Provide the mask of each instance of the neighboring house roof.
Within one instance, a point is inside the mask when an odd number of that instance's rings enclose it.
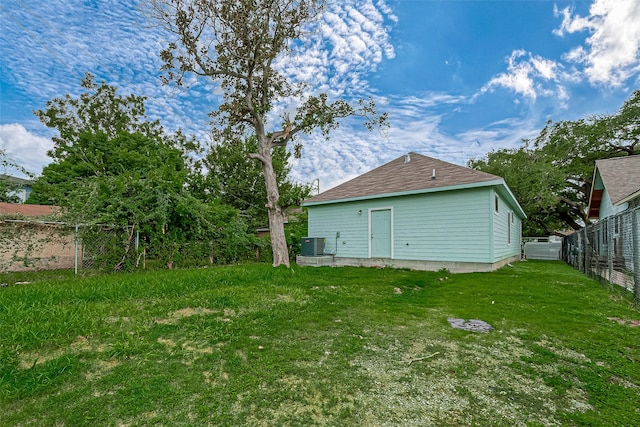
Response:
[[[496,185],[503,188],[503,192],[513,201],[514,207],[524,219],[526,216],[501,177],[450,163],[412,152],[407,154],[305,201],[302,205],[309,206],[330,203],[403,195],[468,188]]]
[[[640,155],[628,156],[596,160],[592,187],[589,200],[588,215],[589,218],[598,218],[603,191],[602,189],[595,189],[596,178],[599,175],[610,199],[612,205],[617,206],[636,198],[640,196]]]
[[[27,179],[20,178],[9,175],[4,174],[0,174],[0,180],[6,181],[15,184],[22,186],[30,186],[32,185],[32,181]]]
[[[47,217],[59,213],[60,208],[56,206],[39,205],[19,204],[6,203],[0,202],[0,215],[19,216],[29,218]]]

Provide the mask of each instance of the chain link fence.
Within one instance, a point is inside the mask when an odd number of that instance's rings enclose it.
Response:
[[[634,293],[636,301],[640,304],[640,206],[603,219],[597,223],[577,231],[563,240],[563,259],[568,263],[591,278],[619,285]]]
[[[118,271],[151,268],[169,268],[214,265],[245,260],[254,261],[269,255],[267,240],[247,237],[238,244],[232,244],[222,238],[190,241],[181,240],[164,233],[151,238],[132,226],[124,227],[117,227],[105,225],[70,225],[65,223],[22,220],[0,220],[0,272],[30,271],[60,269],[74,269],[77,274],[87,274],[98,271]],[[220,230],[224,231],[225,227],[221,225]]]
[[[25,271],[49,269],[70,269],[74,267],[75,251],[75,242],[72,229],[66,223],[54,222],[17,220],[1,220],[0,225],[0,271]]]
[[[62,269],[74,269],[76,273],[107,269],[110,262],[117,266],[117,258],[123,251],[122,235],[126,235],[126,230],[118,230],[113,227],[103,226],[80,226],[57,222],[14,220],[0,220],[0,272],[28,271]]]
[[[74,267],[76,274],[98,271],[112,270],[116,271],[124,269],[125,262],[138,256],[142,257],[142,251],[139,255],[139,234],[131,227],[118,227],[99,225],[91,226],[75,226],[74,236],[75,246],[75,258]]]

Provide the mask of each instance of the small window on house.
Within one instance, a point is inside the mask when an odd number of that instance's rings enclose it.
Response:
[[[509,246],[511,243],[511,223],[513,216],[514,215],[510,212],[508,213],[507,224],[507,242]]]
[[[511,222],[513,225],[514,221],[514,214],[515,213],[511,212]]]
[[[494,196],[494,200],[495,208],[494,206],[495,213],[498,213],[499,211],[499,198],[497,194],[495,194]]]

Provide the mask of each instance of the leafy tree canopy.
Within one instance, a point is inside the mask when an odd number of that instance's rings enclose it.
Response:
[[[166,136],[158,122],[149,122],[144,114],[144,99],[133,95],[124,98],[117,95],[115,89],[103,83],[97,87],[88,76],[82,83],[89,90],[78,98],[68,96],[48,102],[46,111],[36,112],[46,125],[58,130],[54,149],[48,153],[54,161],[44,169],[35,186],[29,201],[54,203],[64,208],[65,220],[86,224],[104,224],[123,230],[128,230],[122,240],[126,243],[117,259],[111,260],[117,268],[124,268],[131,260],[133,231],[140,231],[148,243],[153,242],[154,255],[169,265],[186,253],[214,262],[235,260],[238,254],[251,249],[251,240],[244,222],[235,208],[221,205],[215,201],[205,202],[191,194],[189,186],[191,170],[188,154],[190,149],[198,149],[196,142],[187,140],[181,133]]]
[[[526,235],[549,235],[568,229],[578,229],[589,222],[586,213],[596,160],[604,158],[640,154],[640,91],[635,91],[617,113],[573,121],[549,122],[534,140],[526,140],[521,148],[491,151],[484,159],[473,159],[468,162],[470,167],[503,177],[528,216],[522,232]]]
[[[265,207],[266,191],[261,165],[248,157],[257,149],[257,141],[255,137],[250,137],[244,142],[232,142],[226,141],[211,147],[202,161],[206,171],[194,187],[198,187],[206,199],[217,199],[223,203],[239,209],[253,228],[266,226],[268,222],[267,208]],[[284,147],[278,147],[273,150],[272,159],[280,196],[279,203],[284,208],[299,206],[302,201],[310,195],[309,186],[293,183],[288,177],[291,168],[288,162],[291,155]]]
[[[103,82],[97,84],[91,74],[87,73],[80,86],[86,90],[76,98],[68,94],[61,98],[55,98],[47,102],[45,110],[40,110],[33,112],[46,126],[57,130],[57,134],[53,136],[54,148],[47,153],[54,161],[44,168],[42,175],[34,184],[28,203],[65,205],[65,199],[76,184],[78,179],[94,176],[117,173],[127,167],[137,167],[145,163],[144,156],[154,149],[153,144],[165,149],[165,157],[170,152],[183,155],[180,168],[184,169],[192,162],[189,153],[201,152],[198,142],[188,138],[179,131],[173,134],[166,133],[158,121],[151,121],[147,119],[145,111],[145,98],[133,94],[126,96],[119,95],[116,88]],[[119,139],[121,135],[130,135],[126,138]],[[149,158],[147,162],[154,162],[154,158]],[[142,143],[145,147],[135,147]]]
[[[122,96],[116,93],[118,89],[107,84],[103,81],[99,84],[95,82],[95,77],[87,72],[81,82],[81,87],[86,91],[75,97],[68,94],[61,98],[57,98],[47,101],[45,110],[34,111],[35,115],[48,127],[57,130],[58,134],[53,137],[54,147],[48,154],[54,159],[64,158],[68,150],[72,148],[79,140],[82,133],[104,134],[112,138],[123,132],[138,133],[150,137],[157,137],[164,133],[159,121],[149,121],[146,117],[145,112],[144,97],[134,95]]]

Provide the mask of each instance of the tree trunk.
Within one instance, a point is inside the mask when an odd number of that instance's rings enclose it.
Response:
[[[267,202],[266,206],[268,210],[270,236],[273,255],[273,266],[285,265],[289,268],[289,254],[284,229],[284,225],[285,215],[279,201],[279,193],[276,176],[273,167],[270,147],[269,149],[261,150],[259,159],[262,163],[267,195]]]

